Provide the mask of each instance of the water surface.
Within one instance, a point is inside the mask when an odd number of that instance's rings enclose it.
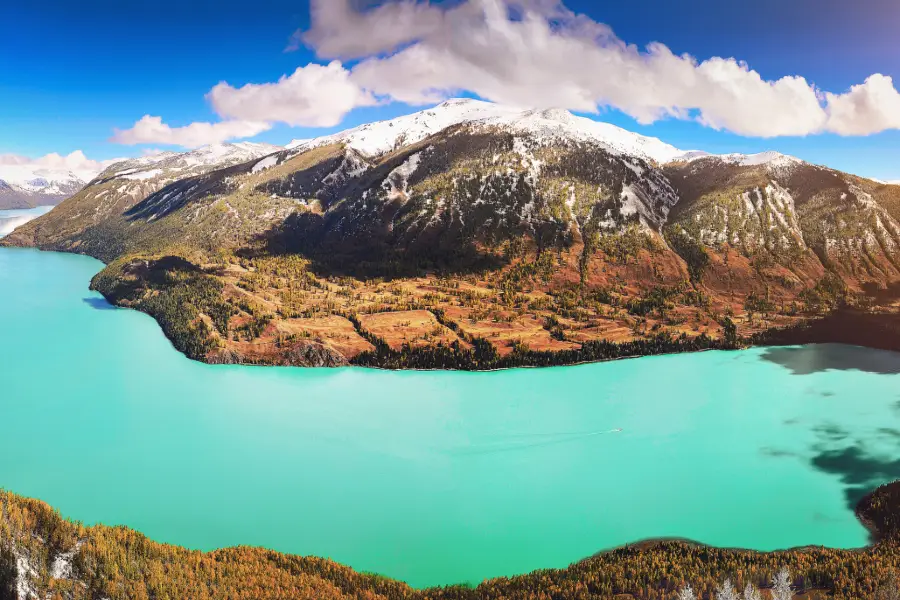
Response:
[[[40,206],[35,208],[25,209],[16,209],[0,210],[0,239],[10,233],[16,228],[32,220],[49,212],[54,207],[50,206]]]
[[[90,523],[125,524],[161,541],[205,549],[241,544],[322,556],[422,586],[466,582],[564,565],[604,549],[650,537],[679,536],[717,545],[767,550],[807,544],[857,548],[868,541],[850,508],[861,493],[900,474],[900,354],[834,345],[667,356],[572,367],[477,374],[209,366],[189,361],[173,349],[149,316],[111,307],[86,287],[101,264],[87,257],[0,248],[0,487],[49,502],[66,516]]]

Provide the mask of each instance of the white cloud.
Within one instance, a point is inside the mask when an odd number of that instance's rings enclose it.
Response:
[[[675,55],[663,44],[655,43],[642,50],[617,38],[607,26],[572,12],[557,0],[467,0],[448,9],[432,3],[397,0],[363,12],[353,9],[349,0],[313,0],[312,28],[301,37],[323,57],[366,58],[352,70],[351,81],[379,96],[413,104],[431,103],[465,90],[498,102],[539,107],[561,107],[590,113],[612,106],[647,124],[663,118],[695,119],[706,126],[758,137],[801,135],[830,131],[844,135],[860,135],[900,126],[900,98],[889,78],[876,74],[844,94],[823,93],[800,75],[767,81],[747,65],[732,58],[712,58],[701,62],[688,55]]]
[[[33,176],[42,172],[71,172],[83,181],[89,181],[108,166],[123,159],[114,159],[103,161],[88,159],[81,150],[76,150],[67,155],[52,153],[36,159],[12,154],[0,154],[0,167],[20,167],[14,171]],[[13,169],[3,169],[4,172],[12,172]]]
[[[355,107],[374,104],[375,100],[350,79],[350,72],[337,60],[326,65],[312,64],[299,68],[290,76],[283,76],[277,83],[257,84],[248,84],[236,89],[223,81],[215,86],[207,96],[216,112],[222,117],[246,121],[279,121],[294,126],[327,127],[339,124],[347,113]]]
[[[218,143],[231,139],[252,137],[271,128],[271,123],[256,121],[227,120],[215,123],[197,122],[181,127],[171,127],[158,116],[145,115],[129,129],[115,131],[112,141],[123,144],[132,145],[150,143],[175,145],[191,148]]]
[[[866,135],[889,129],[900,129],[900,95],[894,87],[892,77],[876,74],[871,76],[862,84],[853,86],[847,93],[841,95],[825,94],[829,114],[828,130],[843,135]]]
[[[611,106],[646,124],[667,118],[694,120],[708,127],[754,137],[799,136],[827,132],[843,135],[864,135],[900,127],[900,97],[890,78],[876,73],[844,93],[824,92],[798,74],[767,81],[748,65],[733,58],[714,57],[701,61],[687,54],[677,55],[660,42],[642,49],[618,39],[608,26],[567,9],[560,0],[463,0],[448,5],[416,0],[392,0],[360,11],[360,0],[311,0],[311,28],[294,36],[313,47],[320,58],[358,61],[350,70],[337,60],[325,65],[311,63],[274,82],[235,87],[223,81],[211,89],[206,98],[223,121],[171,128],[158,117],[145,116],[127,131],[118,131],[113,139],[122,143],[165,143],[190,147],[255,135],[279,121],[293,126],[334,127],[354,108],[389,101],[426,105],[466,91],[500,103],[539,108],[560,108],[595,113]]]
[[[393,50],[406,43],[435,33],[442,27],[444,20],[444,11],[432,5],[411,0],[390,2],[371,9],[364,15],[353,8],[348,0],[327,0],[311,2],[311,19],[314,26],[310,31],[295,33],[295,40],[301,40],[314,47],[320,57],[352,59]],[[373,21],[379,24],[379,30],[373,30],[368,27]]]

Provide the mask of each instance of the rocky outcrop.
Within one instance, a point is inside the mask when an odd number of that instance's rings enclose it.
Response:
[[[300,342],[282,356],[282,365],[287,366],[320,367],[337,367],[349,365],[347,359],[339,353],[329,348],[325,345],[314,341],[308,342]]]

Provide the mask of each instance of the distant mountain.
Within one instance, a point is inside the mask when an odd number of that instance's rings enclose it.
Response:
[[[737,344],[740,338],[795,325],[900,282],[900,188],[815,165],[775,152],[717,155],[677,149],[663,142],[557,110],[525,110],[469,100],[452,100],[419,113],[277,148],[258,144],[226,144],[188,153],[159,155],[115,164],[49,214],[16,230],[4,243],[91,254],[111,264],[93,282],[110,300],[154,314],[176,346],[195,358],[215,362],[334,365],[352,362],[382,366],[488,368],[526,364],[549,364]]]
[[[0,209],[22,209],[45,205],[54,205],[79,191],[88,181],[83,173],[77,174],[68,170],[53,169],[32,165],[0,165]]]
[[[186,152],[167,152],[118,162],[111,165],[93,179],[88,186],[59,206],[49,218],[54,223],[53,232],[47,231],[47,235],[78,236],[93,227],[102,225],[153,193],[172,183],[245,162],[281,149],[271,145],[242,142],[217,144]],[[44,221],[40,221],[31,226],[37,226]]]

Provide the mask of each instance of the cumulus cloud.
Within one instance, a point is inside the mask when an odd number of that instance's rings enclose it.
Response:
[[[311,2],[311,20],[314,26],[307,32],[297,32],[294,37],[295,44],[301,40],[315,48],[321,58],[353,59],[391,51],[406,43],[437,33],[444,24],[444,11],[432,5],[411,0],[396,1],[380,5],[363,14],[355,9],[348,0]],[[375,32],[368,27],[374,22],[380,26]]]
[[[826,93],[826,101],[829,112],[829,130],[842,135],[866,135],[889,129],[900,129],[900,95],[895,88],[891,77],[878,74],[870,76],[863,84],[853,86],[848,92],[838,95]]]
[[[130,128],[126,130],[116,130],[112,141],[123,144],[132,145],[150,143],[175,145],[191,148],[222,142],[231,139],[252,137],[271,128],[271,123],[259,121],[228,120],[214,123],[197,122],[181,127],[171,127],[158,116],[145,115]]]
[[[49,171],[67,171],[71,172],[83,180],[87,181],[93,178],[108,166],[123,159],[116,159],[100,161],[90,159],[80,150],[76,150],[67,155],[61,155],[57,153],[51,153],[39,158],[32,158],[11,154],[0,154],[0,167],[22,167],[22,172],[38,173],[44,170]]]
[[[294,126],[327,127],[338,125],[347,113],[355,107],[375,104],[373,97],[351,80],[350,73],[338,60],[326,65],[311,64],[298,68],[291,76],[284,76],[275,83],[249,84],[236,88],[224,82],[218,84],[209,92],[208,97],[215,111],[224,118],[255,122],[262,121],[278,121]]]
[[[326,127],[336,126],[354,108],[392,101],[420,105],[434,103],[465,91],[501,103],[538,108],[562,108],[594,114],[606,108],[618,109],[645,125],[666,118],[693,120],[708,127],[754,137],[799,136],[827,132],[843,135],[864,135],[900,127],[900,97],[891,78],[877,73],[843,93],[824,92],[798,74],[768,81],[744,62],[731,58],[714,57],[701,61],[687,54],[678,55],[659,42],[641,49],[618,38],[608,26],[569,9],[559,0],[463,0],[453,3],[435,3],[428,0],[311,0],[311,28],[294,34],[296,43],[307,43],[326,64],[308,64],[272,83],[251,83],[238,87],[222,81],[206,97],[223,121],[171,128],[158,117],[145,116],[129,130],[116,132],[115,140],[124,143],[166,143],[191,147],[241,137],[251,137],[279,122],[293,126]]]
[[[729,58],[715,57],[701,62],[689,55],[677,55],[658,42],[642,50],[617,38],[606,25],[570,11],[559,0],[465,0],[451,8],[412,0],[395,0],[369,10],[357,10],[349,0],[313,0],[312,28],[301,36],[321,57],[362,58],[349,75],[352,82],[377,96],[414,104],[427,104],[466,90],[489,100],[541,108],[561,107],[590,113],[612,106],[647,124],[663,118],[695,119],[708,127],[759,137],[802,135],[830,131],[844,135],[859,135],[900,127],[900,99],[889,77],[875,75],[844,94],[823,93],[800,75],[767,81],[745,63]]]

